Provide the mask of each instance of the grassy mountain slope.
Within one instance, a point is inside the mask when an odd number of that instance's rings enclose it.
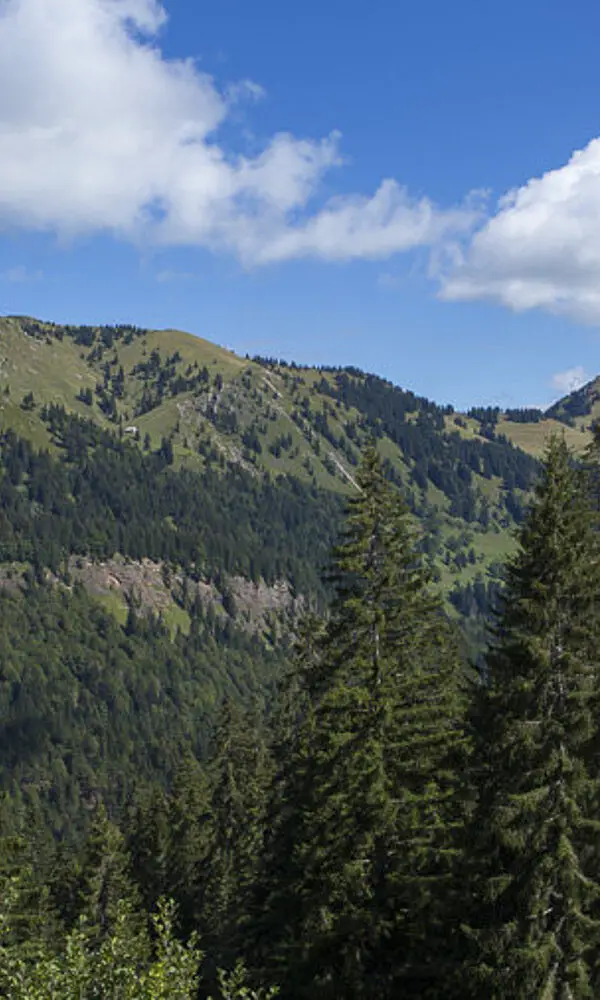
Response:
[[[562,420],[550,418],[542,420],[538,423],[515,423],[502,418],[498,421],[497,432],[506,436],[515,446],[520,448],[532,455],[538,457],[543,453],[548,440],[552,434],[564,434],[567,443],[575,452],[580,453],[584,450],[591,438],[589,426],[572,427],[565,424]]]
[[[23,317],[0,318],[0,430],[10,428],[40,448],[55,448],[44,410],[51,402],[137,444],[146,454],[166,446],[175,468],[201,469],[237,466],[256,476],[293,476],[316,488],[347,495],[355,489],[354,474],[362,446],[374,435],[388,466],[388,474],[404,491],[417,517],[426,525],[428,553],[444,588],[465,587],[482,577],[496,577],[498,564],[512,547],[511,531],[536,470],[530,456],[539,456],[550,432],[561,429],[576,449],[586,445],[598,394],[581,392],[592,403],[588,413],[576,394],[554,407],[547,419],[526,420],[498,412],[490,419],[487,411],[458,414],[354,369],[321,370],[292,366],[270,359],[244,359],[205,340],[176,330],[148,331],[133,327],[63,327]]]
[[[572,421],[562,408],[562,399],[534,420],[517,420],[509,418],[510,411],[499,411],[493,425],[495,436],[505,438],[516,447],[537,459],[542,455],[551,436],[555,434],[564,435],[568,445],[577,453],[581,453],[591,440],[591,424],[600,417],[600,401],[596,411],[590,410],[587,418],[582,417]],[[462,437],[474,440],[486,440],[485,422],[467,414],[454,414],[446,417],[446,428],[451,431],[457,428]]]

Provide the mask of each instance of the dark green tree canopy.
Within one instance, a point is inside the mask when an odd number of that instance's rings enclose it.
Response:
[[[433,884],[447,880],[451,871],[457,808],[452,796],[451,776],[464,739],[461,723],[461,668],[451,630],[423,572],[409,512],[383,474],[375,448],[368,449],[358,476],[359,494],[351,500],[341,544],[335,549],[330,577],[335,590],[330,614],[300,652],[302,721],[291,739],[276,816],[259,880],[256,948],[270,950],[266,968],[290,973],[289,997],[370,996],[423,995],[424,985],[439,974],[438,955],[432,967],[441,911],[430,904]],[[427,945],[422,938],[426,921],[431,932]]]
[[[519,551],[508,567],[506,588],[492,646],[487,658],[486,687],[480,691],[474,716],[475,747],[472,772],[477,798],[466,847],[475,907],[469,933],[472,946],[468,982],[469,996],[579,998],[595,995],[591,970],[598,937],[597,909],[599,892],[596,863],[600,831],[596,810],[598,801],[598,770],[592,750],[597,722],[600,565],[589,494],[563,440],[555,438],[549,445],[542,476],[519,538]]]

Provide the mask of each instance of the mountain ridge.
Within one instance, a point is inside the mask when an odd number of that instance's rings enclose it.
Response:
[[[362,448],[375,437],[389,477],[401,489],[418,521],[427,528],[426,550],[434,575],[447,592],[498,578],[499,565],[513,547],[512,528],[521,515],[547,436],[557,429],[580,451],[591,437],[585,413],[575,417],[555,403],[549,416],[526,410],[474,407],[462,414],[352,366],[313,368],[259,356],[244,358],[205,339],[175,330],[153,331],[134,326],[68,326],[15,316],[0,318],[0,431],[12,430],[39,448],[60,454],[61,438],[50,416],[53,406],[137,446],[145,456],[160,452],[171,467],[196,473],[240,467],[245,473],[277,483],[282,476],[304,482],[310,489],[348,496],[356,489],[355,473]]]
[[[71,390],[75,388],[96,390],[98,378],[113,342],[110,337],[120,333],[125,344],[125,359],[140,365],[140,353],[145,356],[155,350],[180,354],[179,365],[199,363],[215,370],[228,382],[242,375],[244,370],[255,373],[257,366],[263,370],[263,387],[271,390],[275,399],[282,394],[280,379],[282,372],[292,373],[295,378],[311,380],[342,372],[359,377],[377,379],[382,383],[425,403],[431,401],[376,374],[362,371],[354,366],[309,366],[274,358],[241,356],[198,335],[169,328],[149,330],[129,325],[105,326],[83,326],[63,325],[22,316],[0,317],[0,392],[14,378],[17,398],[20,390],[42,390],[39,402],[61,402],[79,415],[91,416],[105,426],[107,414],[98,413],[97,407],[87,407]],[[519,448],[537,456],[543,449],[545,439],[551,431],[564,430],[576,451],[581,449],[582,441],[568,432],[582,427],[584,416],[597,416],[592,405],[599,401],[598,411],[600,415],[600,376],[544,409],[526,408],[472,407],[464,414],[445,404],[434,404],[448,416],[447,428],[467,438],[487,439],[489,426],[493,426]],[[29,341],[30,364],[19,377],[15,357],[25,352],[25,343],[18,344],[19,337]],[[39,347],[60,346],[59,364],[52,364],[52,355],[35,356]],[[90,347],[94,337],[107,339],[87,354],[82,348]],[[142,421],[137,414],[140,426],[161,424],[157,419]],[[141,352],[132,345],[136,339],[142,342]],[[582,410],[575,421],[571,413],[578,408]],[[164,413],[167,427],[173,414]],[[586,409],[581,400],[591,399],[591,403]],[[187,395],[184,389],[179,395],[184,402]],[[44,382],[52,389],[44,394]],[[134,419],[125,406],[125,416]],[[154,411],[161,406],[149,406]]]

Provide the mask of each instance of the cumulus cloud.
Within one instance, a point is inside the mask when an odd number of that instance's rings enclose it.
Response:
[[[0,224],[55,232],[66,238],[102,231],[146,245],[191,245],[232,252],[249,265],[312,255],[328,259],[378,258],[430,243],[473,224],[474,212],[468,205],[444,212],[426,199],[413,200],[395,180],[385,180],[374,194],[337,199],[319,207],[316,203],[324,173],[342,164],[337,133],[321,139],[297,138],[284,132],[270,137],[258,154],[248,155],[224,147],[219,131],[242,101],[253,102],[263,96],[260,86],[251,81],[233,82],[222,90],[190,60],[165,59],[157,39],[167,14],[159,0],[0,0]]]
[[[600,139],[594,139],[583,149],[574,153],[564,166],[548,172],[505,195],[498,204],[496,213],[474,235],[466,247],[453,243],[446,265],[441,294],[443,298],[453,300],[488,299],[518,311],[541,308],[586,322],[600,323]]]
[[[565,395],[575,391],[580,388],[592,379],[592,376],[586,372],[582,366],[578,366],[553,374],[550,385],[562,395]]]

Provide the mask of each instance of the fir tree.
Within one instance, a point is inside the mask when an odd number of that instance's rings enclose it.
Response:
[[[361,997],[424,996],[444,974],[441,969],[442,897],[448,894],[458,810],[453,794],[453,768],[463,743],[461,723],[461,668],[449,626],[426,581],[406,505],[385,478],[375,449],[367,450],[358,478],[360,494],[351,501],[344,536],[334,553],[331,579],[336,591],[329,618],[318,631],[313,630],[299,658],[305,707],[303,721],[289,751],[273,836],[269,839],[256,901],[255,936],[247,957],[263,954],[263,970],[293,985],[285,991],[291,997]]]
[[[600,561],[600,422],[596,421],[592,427],[592,440],[584,452],[580,475],[581,487],[587,494],[591,509],[594,529],[592,537],[587,537],[589,563],[597,565]],[[589,745],[587,756],[588,775],[594,784],[592,804],[589,814],[596,817],[600,815],[600,668],[595,673],[594,695],[590,705],[590,710],[594,719],[592,740]],[[600,989],[600,940],[598,945],[590,955],[589,959],[594,996]],[[600,838],[594,838],[592,843],[588,844],[587,853],[592,871],[600,871]],[[600,898],[593,913],[600,918]],[[594,586],[594,574],[592,573],[591,586]],[[590,619],[595,609],[590,608]]]
[[[101,801],[96,808],[84,850],[80,883],[81,914],[85,920],[89,931],[99,941],[105,940],[113,931],[120,906],[124,904],[133,908],[138,904],[138,895],[129,876],[130,862],[125,846],[124,838],[117,826],[110,821]]]
[[[200,908],[203,937],[210,957],[216,957],[219,963],[229,967],[234,960],[238,924],[243,915],[243,903],[255,874],[262,843],[266,797],[270,774],[270,763],[264,739],[254,713],[241,711],[233,703],[225,701],[216,727],[214,753],[211,767],[212,789],[211,814],[212,836],[203,865]]]
[[[598,608],[600,569],[589,499],[563,440],[554,439],[548,447],[543,473],[520,535],[518,553],[509,565],[503,605],[486,662],[486,687],[479,690],[474,711],[475,747],[472,772],[477,798],[466,846],[471,867],[469,889],[474,905],[467,929],[471,945],[461,996],[551,1000],[576,1000],[593,995],[589,965],[600,929],[594,915],[600,890],[591,857],[597,856],[599,824],[590,817],[599,786],[587,766],[593,729],[593,696],[597,688]]]
[[[168,859],[170,842],[169,805],[166,794],[158,787],[153,787],[145,792],[135,806],[126,837],[128,854],[130,859],[130,874],[140,891],[145,908],[149,913],[154,910],[159,899],[166,896],[173,890],[168,883]]]
[[[167,860],[169,891],[178,902],[181,922],[187,934],[198,926],[201,876],[211,840],[212,825],[211,818],[210,787],[205,774],[194,757],[188,754],[182,761],[176,775],[168,813],[169,841]]]

